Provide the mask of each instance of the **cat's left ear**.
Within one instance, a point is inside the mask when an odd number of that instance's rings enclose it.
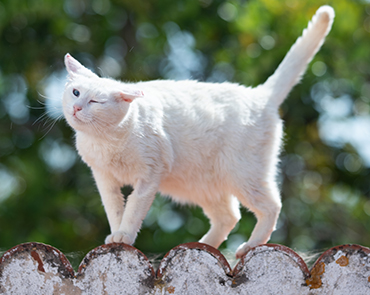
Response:
[[[65,56],[64,60],[66,68],[71,78],[72,78],[77,75],[83,75],[91,78],[96,77],[98,76],[81,64],[68,53]]]
[[[145,96],[142,90],[133,88],[130,88],[126,89],[121,89],[115,93],[115,97],[128,103],[130,103],[136,98]]]

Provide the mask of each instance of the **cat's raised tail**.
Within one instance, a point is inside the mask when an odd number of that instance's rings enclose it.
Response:
[[[298,38],[276,70],[273,75],[269,77],[262,87],[266,86],[269,89],[273,89],[272,93],[275,94],[269,99],[278,105],[282,103],[294,85],[298,83],[301,77],[304,73],[308,64],[321,47],[327,34],[329,33],[334,19],[335,14],[333,8],[326,5],[319,8],[308,25],[308,26],[303,32],[302,36]]]

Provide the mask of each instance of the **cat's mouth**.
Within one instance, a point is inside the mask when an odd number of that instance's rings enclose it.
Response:
[[[85,122],[78,113],[73,113],[71,117],[72,117],[73,121],[78,124],[82,124],[85,123]]]
[[[77,113],[74,113],[72,116],[74,120],[79,121],[77,122],[82,122],[80,118],[78,118]]]

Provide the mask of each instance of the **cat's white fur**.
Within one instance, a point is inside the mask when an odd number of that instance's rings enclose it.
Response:
[[[82,65],[68,54],[64,57],[69,76],[63,97],[63,108],[66,120],[76,132],[76,147],[83,160],[91,168],[107,214],[111,231],[105,242],[123,242],[132,245],[157,191],[170,196],[177,201],[201,206],[210,220],[211,226],[209,232],[199,241],[217,247],[225,240],[240,218],[239,202],[255,214],[257,222],[249,240],[238,248],[236,256],[241,257],[252,247],[267,242],[276,224],[281,207],[280,197],[276,181],[276,170],[282,135],[282,122],[278,114],[278,107],[303,74],[308,64],[321,46],[332,25],[334,12],[330,6],[322,6],[317,12],[301,37],[297,40],[275,72],[265,83],[255,88],[246,87],[229,83],[203,83],[195,81],[156,81],[133,83],[125,83],[106,78],[100,78]],[[125,204],[120,189],[124,185],[132,185],[134,190]]]

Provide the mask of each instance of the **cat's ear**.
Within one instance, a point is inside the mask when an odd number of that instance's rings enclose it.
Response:
[[[139,89],[131,88],[126,88],[125,86],[125,89],[121,89],[114,93],[114,96],[118,99],[124,101],[128,103],[131,103],[135,98],[142,97],[144,96],[144,92]]]
[[[68,53],[65,56],[64,60],[66,68],[71,78],[75,77],[77,75],[83,75],[91,78],[96,77],[98,76],[81,64]]]

